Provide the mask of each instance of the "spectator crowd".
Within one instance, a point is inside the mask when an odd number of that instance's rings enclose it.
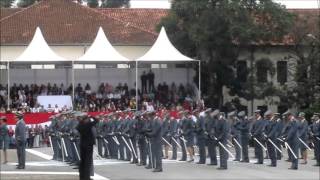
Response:
[[[126,83],[119,83],[116,87],[108,83],[101,83],[95,92],[89,83],[83,84],[80,83],[75,85],[73,106],[75,110],[87,111],[91,112],[96,111],[104,111],[123,110],[128,108],[132,109],[136,109],[136,98],[135,100],[136,92],[135,87],[130,89]],[[154,80],[155,74],[150,70],[148,73],[144,72],[141,76],[141,89],[138,89],[139,108],[150,103],[156,106],[164,106],[168,107],[172,105],[192,103],[195,95],[193,86],[189,84],[180,84],[178,85],[173,82],[169,85],[165,82],[159,84],[155,87]],[[40,95],[72,95],[73,89],[72,84],[68,86],[61,84],[60,85],[48,83],[47,85],[43,84],[40,85],[36,84],[18,84],[14,83],[10,88],[10,99],[11,103],[9,111],[13,112],[19,109],[24,109],[25,112],[59,112],[67,110],[67,107],[59,107],[53,102],[46,107],[41,106],[37,102],[37,97]],[[0,112],[7,112],[7,103],[8,90],[6,85],[0,84]]]

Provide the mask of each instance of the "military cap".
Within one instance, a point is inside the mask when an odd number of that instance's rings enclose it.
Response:
[[[237,115],[236,114],[236,111],[233,111],[228,113],[228,117],[233,116]]]
[[[301,117],[305,117],[305,113],[304,112],[300,112],[298,116]]]
[[[239,117],[244,117],[246,115],[245,111],[240,111],[238,114]]]
[[[141,112],[140,111],[136,111],[134,114],[134,116],[141,116]]]
[[[23,117],[23,113],[19,111],[15,112],[15,115],[20,118],[21,117]]]
[[[253,112],[255,113],[260,113],[262,111],[258,109]]]
[[[274,113],[275,116],[280,116],[282,114],[278,113]]]
[[[211,114],[212,116],[216,116],[219,115],[220,111],[221,110],[218,109],[214,110]]]
[[[314,113],[314,116],[320,116],[320,113]]]
[[[284,114],[283,112],[283,116],[286,116],[291,115],[293,114],[289,111],[291,110],[287,110]]]
[[[203,112],[208,113],[212,111],[212,108],[208,108]]]
[[[264,114],[264,116],[268,116],[272,115],[272,111],[271,110],[267,110]]]

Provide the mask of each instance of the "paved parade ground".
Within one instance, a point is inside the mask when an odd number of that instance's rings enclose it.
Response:
[[[283,160],[278,161],[278,167],[273,168],[268,166],[270,160],[266,160],[263,165],[258,165],[254,164],[255,160],[253,158],[250,163],[245,163],[233,162],[230,158],[228,164],[228,170],[217,170],[216,166],[200,165],[193,163],[182,162],[170,160],[163,160],[163,173],[154,173],[148,170],[143,167],[130,164],[124,161],[95,158],[95,174],[94,179],[107,180],[123,180],[128,179],[132,180],[151,179],[167,180],[192,179],[199,180],[206,179],[210,180],[229,179],[268,179],[291,180],[319,180],[319,167],[312,166],[316,161],[310,159],[308,165],[299,164],[299,170],[287,170],[291,165]],[[27,155],[26,170],[16,170],[16,150],[9,150],[9,163],[5,165],[1,164],[1,171],[0,180],[42,180],[46,179],[51,180],[75,180],[79,178],[76,170],[64,163],[50,160],[51,158],[51,148],[36,148],[32,149],[27,149]],[[312,158],[312,152],[309,153],[309,158]]]

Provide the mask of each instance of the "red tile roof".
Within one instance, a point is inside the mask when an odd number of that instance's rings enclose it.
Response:
[[[149,9],[129,8],[123,8],[119,9],[111,8],[102,8],[98,10],[106,15],[120,20],[131,24],[138,27],[142,28],[150,32],[157,34],[156,29],[155,31],[156,26],[160,21],[163,17],[167,16],[169,12],[168,9]]]
[[[71,0],[44,0],[40,2],[4,18],[0,19],[0,31],[1,35],[0,44],[29,44],[38,25],[41,29],[45,38],[49,44],[71,44],[92,43],[100,26],[101,25],[110,41],[114,44],[137,45],[150,45],[155,41],[157,34],[148,31],[142,28],[137,27],[111,17],[107,16],[95,9],[90,8],[71,2]]]
[[[23,10],[20,8],[1,8],[0,11],[0,19],[4,18],[5,17],[9,16],[17,12]]]
[[[155,29],[156,25],[160,22],[161,18],[166,16],[170,10],[164,9],[133,9],[127,8],[117,9],[113,8],[99,9],[92,9],[72,2],[72,0],[44,0],[27,8],[21,9],[1,9],[0,30],[1,35],[0,40],[0,44],[28,44],[32,37],[36,27],[39,26],[49,44],[91,44],[96,35],[99,26],[102,26],[108,38],[113,44],[134,45],[152,45],[158,34]],[[318,24],[319,20],[318,16],[319,10],[315,9],[289,9],[288,11],[298,15],[298,19],[296,25],[307,23],[308,30],[313,34],[319,32]],[[270,41],[274,45],[281,45],[292,44],[294,41],[294,29],[293,32],[283,38],[283,42]]]

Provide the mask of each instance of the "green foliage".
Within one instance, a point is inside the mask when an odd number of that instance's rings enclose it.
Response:
[[[118,8],[125,7],[129,7],[130,1],[131,0],[104,0],[102,4],[101,3],[101,7],[108,8]]]
[[[282,39],[283,35],[287,34],[291,26],[293,17],[290,13],[286,12],[285,8],[269,0],[262,1],[254,0],[198,0],[196,1],[174,0],[169,16],[163,19],[158,27],[165,26],[170,38],[180,51],[191,57],[202,60],[202,90],[206,97],[206,103],[210,106],[221,107],[223,104],[223,94],[222,92],[223,86],[229,87],[235,95],[247,95],[246,99],[255,97],[250,90],[250,82],[243,84],[237,82],[235,71],[235,63],[238,58],[241,47],[250,47],[257,43],[263,43],[268,44],[272,38],[273,41]],[[239,87],[247,87],[245,89]]]
[[[87,5],[91,8],[97,8],[99,4],[98,1],[99,0],[87,0]]]
[[[19,2],[17,4],[18,7],[23,8],[27,7],[35,3],[37,1],[35,0],[19,0]]]
[[[0,0],[0,7],[3,8],[7,8],[11,7],[11,6],[14,1],[15,0]]]
[[[299,21],[304,22],[297,24],[293,27],[293,33],[295,42],[295,46],[291,46],[291,54],[289,58],[296,63],[290,67],[291,71],[296,83],[282,90],[279,96],[283,102],[286,102],[288,106],[294,106],[300,109],[304,109],[311,110],[309,109],[319,108],[320,96],[320,32],[320,16],[307,16],[303,17],[299,17]],[[308,23],[310,18],[314,18],[314,22],[319,22],[319,24],[312,24]]]

